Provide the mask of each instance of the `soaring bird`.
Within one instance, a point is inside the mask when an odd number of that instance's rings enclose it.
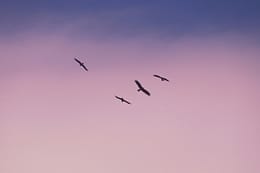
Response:
[[[118,99],[122,101],[120,102],[124,102],[128,104],[132,104],[130,102],[121,97],[116,96],[114,97]]]
[[[79,60],[76,58],[73,59],[86,71],[88,71],[88,70],[84,64],[84,63]]]
[[[143,87],[139,81],[135,80],[135,82],[137,85],[138,86],[138,90],[136,91],[141,91],[145,93],[146,95],[150,96],[151,95],[149,91],[148,91]]]
[[[158,75],[153,75],[153,76],[158,78],[162,80],[160,81],[165,81],[169,82],[170,81],[166,78]]]

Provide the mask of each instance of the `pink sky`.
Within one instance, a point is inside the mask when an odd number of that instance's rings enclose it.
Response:
[[[133,173],[159,173],[177,173],[260,173],[260,152],[259,125],[260,121],[259,98],[259,45],[248,38],[224,35],[207,38],[187,38],[174,41],[159,40],[155,42],[146,38],[123,40],[80,40],[68,38],[66,34],[40,36],[34,35],[26,35],[26,40],[22,39],[0,42],[1,72],[0,77],[0,121],[0,172],[7,173],[69,173],[73,172],[82,173]],[[136,92],[135,79],[140,80],[153,95],[149,97]],[[90,71],[86,73],[75,64],[73,57],[79,57],[86,61]],[[164,84],[151,76],[155,73],[167,76],[172,82]],[[133,105],[122,104],[114,99],[114,95],[122,96],[132,101]]]

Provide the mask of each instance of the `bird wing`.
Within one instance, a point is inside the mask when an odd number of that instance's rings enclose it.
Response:
[[[168,82],[170,81],[166,78],[165,77],[161,77],[161,80],[164,81],[168,81]]]
[[[153,75],[153,76],[161,79],[162,80],[168,81],[168,82],[170,81],[166,78],[158,75]]]
[[[128,104],[132,104],[130,102],[124,99],[123,101],[127,103]]]
[[[149,91],[143,88],[142,90],[146,95],[150,96],[151,95]]]
[[[139,81],[135,80],[135,82],[140,89],[143,89],[143,87]]]
[[[115,97],[115,98],[120,99],[122,99],[120,97],[116,96]]]
[[[80,64],[81,64],[81,61],[80,61],[76,58],[73,59]]]
[[[82,68],[83,67],[87,72],[88,70],[84,64],[81,64]]]
[[[153,75],[153,76],[159,78],[163,78],[161,76],[157,75]]]

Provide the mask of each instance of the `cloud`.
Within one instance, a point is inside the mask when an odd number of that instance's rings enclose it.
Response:
[[[3,164],[3,171],[12,173],[21,172],[65,172],[108,172],[162,172],[196,173],[216,171],[226,173],[234,172],[245,173],[249,167],[251,172],[255,172],[259,169],[258,162],[258,148],[259,144],[257,127],[259,126],[258,93],[260,83],[259,78],[259,42],[251,37],[234,32],[230,33],[198,36],[192,35],[179,38],[165,38],[151,34],[135,37],[117,37],[105,38],[88,35],[84,37],[75,37],[74,32],[82,25],[73,25],[65,27],[60,27],[55,31],[36,28],[14,37],[0,40],[0,106],[0,128],[2,140],[0,148],[4,148],[0,158]],[[152,97],[147,97],[136,91],[135,79],[140,80],[152,93]],[[74,62],[73,57],[77,57],[86,62],[90,72],[85,72]],[[153,73],[158,73],[168,77],[172,82],[165,84],[152,77]],[[130,106],[122,104],[114,98],[115,94],[128,98],[134,104]]]

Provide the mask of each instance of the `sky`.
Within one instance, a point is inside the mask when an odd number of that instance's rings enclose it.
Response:
[[[256,0],[223,0],[217,1],[209,0],[139,1],[135,0],[107,1],[103,0],[49,1],[10,0],[0,2],[0,150],[0,173],[7,173],[69,173],[73,172],[110,173],[142,173],[146,172],[155,173],[161,172],[196,173],[256,173],[260,172],[259,162],[260,158],[259,118],[260,84],[259,74],[260,70],[260,32],[259,13],[260,3]],[[151,97],[138,92],[134,80],[139,80],[151,93]],[[85,72],[73,59],[77,58],[85,63],[89,71]],[[127,105],[114,98],[115,94],[127,99],[133,104]],[[171,82],[162,82],[152,76],[156,74],[167,77]]]

